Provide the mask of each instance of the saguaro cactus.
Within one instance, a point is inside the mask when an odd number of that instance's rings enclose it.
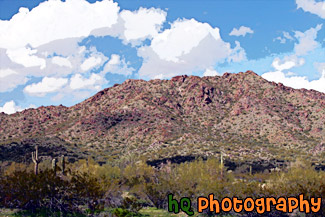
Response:
[[[221,153],[221,157],[220,161],[221,169],[223,169],[223,164],[224,166],[223,159],[223,153]]]
[[[55,157],[53,160],[52,158],[52,167],[54,174],[56,174],[57,168],[57,161]]]
[[[39,159],[38,154],[38,145],[37,147],[36,145],[35,150],[36,151],[32,152],[32,160],[35,165],[34,166],[34,172],[36,176],[38,173],[38,166],[41,160]]]
[[[63,154],[61,157],[61,164],[62,174],[65,175],[65,159]]]
[[[223,178],[223,169],[224,165],[223,158],[223,153],[221,152],[220,164],[221,174],[221,178]]]

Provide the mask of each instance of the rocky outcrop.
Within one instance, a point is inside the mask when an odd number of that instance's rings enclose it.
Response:
[[[316,91],[303,89],[294,89],[279,83],[269,82],[251,71],[236,74],[226,73],[222,76],[208,77],[186,76],[177,76],[169,80],[128,80],[121,84],[102,90],[92,97],[72,107],[56,106],[41,107],[36,109],[29,109],[10,115],[0,113],[0,143],[4,148],[13,142],[20,142],[27,139],[42,138],[58,138],[73,148],[75,144],[92,154],[97,156],[114,157],[125,153],[140,154],[152,159],[173,157],[179,155],[215,156],[222,149],[228,157],[241,159],[246,158],[272,159],[277,158],[296,158],[299,153],[308,153],[315,158],[323,153],[317,145],[325,143],[325,94]]]

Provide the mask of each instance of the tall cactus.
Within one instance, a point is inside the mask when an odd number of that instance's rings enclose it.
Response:
[[[62,174],[65,175],[65,158],[63,154],[61,157],[61,164]]]
[[[221,178],[223,178],[223,169],[224,165],[223,158],[223,153],[221,152],[220,164],[221,172]]]
[[[35,165],[34,166],[34,171],[35,175],[38,175],[38,166],[41,161],[38,156],[38,145],[37,147],[36,145],[35,150],[36,151],[32,152],[32,160]]]
[[[57,168],[57,159],[55,158],[53,159],[52,160],[52,169],[54,173],[55,174],[56,174]]]
[[[223,153],[221,153],[221,160],[220,158],[221,169],[223,169],[223,164],[224,166],[223,159]]]

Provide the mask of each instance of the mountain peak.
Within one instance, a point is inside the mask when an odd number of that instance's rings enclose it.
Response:
[[[306,153],[313,149],[315,145],[325,140],[325,94],[315,91],[302,90],[296,91],[281,84],[277,84],[267,81],[252,71],[247,71],[236,74],[226,73],[222,76],[211,76],[203,77],[182,75],[173,77],[169,80],[152,80],[148,81],[129,79],[122,83],[103,90],[86,100],[72,107],[57,106],[43,107],[32,109],[12,115],[0,115],[0,144],[10,144],[14,141],[23,144],[28,140],[37,138],[46,141],[58,141],[71,147],[75,144],[89,154],[93,153],[98,159],[108,156],[119,157],[121,153],[130,152],[143,155],[151,159],[180,154],[185,155],[210,156],[217,155],[222,150],[234,158],[254,157],[277,158],[289,148],[294,148],[296,153]]]

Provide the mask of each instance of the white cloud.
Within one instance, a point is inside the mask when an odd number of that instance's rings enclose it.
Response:
[[[25,67],[11,61],[5,49],[0,49],[1,64],[2,70],[0,67],[0,76],[4,77],[6,74],[6,78],[0,80],[0,92],[7,92],[12,90],[19,85],[24,84],[32,77],[38,78],[51,77],[55,78],[72,76],[77,72],[85,72],[99,67],[106,62],[108,58],[101,53],[97,51],[95,47],[86,48],[85,46],[77,46],[78,39],[71,40],[67,39],[69,43],[65,43],[63,39],[62,39],[40,47],[40,49],[30,49],[30,52],[34,55],[45,57],[46,63],[46,67],[41,69],[37,66],[33,66]],[[66,44],[68,47],[68,52],[62,52]],[[45,96],[45,94],[32,93],[32,95]],[[56,91],[59,92],[63,92],[61,88]],[[30,84],[25,91],[29,90]]]
[[[48,77],[44,77],[41,82],[38,83],[34,83],[25,87],[24,90],[27,94],[42,97],[49,93],[58,91],[58,90],[68,83],[68,79],[64,78],[58,78]]]
[[[112,54],[111,57],[111,58],[108,63],[110,65],[116,65],[120,64],[120,56],[116,54]]]
[[[130,43],[132,46],[141,45],[141,42],[147,39],[151,39],[158,34],[163,24],[166,20],[167,13],[161,9],[153,8],[148,9],[140,7],[138,10],[134,11],[127,10],[123,10],[119,15],[116,23],[109,28],[106,27],[94,30],[90,33],[96,36],[104,36],[109,35],[113,37],[117,37],[121,39],[126,44]]]
[[[318,31],[322,28],[322,23],[313,28],[308,29],[304,32],[296,31],[294,36],[299,42],[294,44],[294,53],[288,56],[285,56],[282,61],[278,58],[275,58],[272,63],[272,65],[276,71],[267,72],[262,75],[262,77],[270,81],[279,82],[283,83],[285,85],[295,88],[301,88],[312,89],[324,92],[325,84],[325,76],[323,71],[321,76],[319,80],[308,81],[307,77],[303,76],[293,76],[296,74],[290,71],[286,73],[282,72],[285,70],[288,70],[292,68],[301,66],[305,64],[305,59],[300,57],[302,56],[306,58],[306,55],[312,53],[316,48],[320,47],[320,43],[315,40],[317,36]],[[293,40],[289,33],[284,32],[284,40],[288,39]]]
[[[309,81],[306,76],[295,76],[294,72],[289,71],[286,73],[282,72],[285,70],[288,70],[294,67],[298,67],[304,65],[305,61],[306,55],[310,55],[316,48],[320,47],[320,43],[316,41],[318,31],[320,31],[322,27],[322,23],[313,28],[308,29],[304,32],[296,31],[294,36],[299,42],[294,44],[294,53],[288,56],[285,56],[282,61],[279,58],[275,58],[272,64],[276,71],[271,71],[263,74],[262,77],[270,81],[280,82],[287,86],[295,88],[300,88],[313,89],[321,92],[325,92],[325,70],[322,66],[322,64],[315,63],[315,68],[318,68],[322,75],[318,80]],[[293,40],[289,33],[283,34],[285,39]]]
[[[287,40],[291,40],[290,41],[294,40],[294,39],[289,33],[284,31],[283,33],[283,37],[280,36],[274,39],[273,41],[277,40],[281,41],[279,42],[283,44],[286,43]]]
[[[7,92],[21,84],[25,84],[30,77],[65,77],[81,70],[80,65],[84,70],[99,66],[99,58],[103,64],[107,59],[104,55],[95,50],[82,49],[78,43],[85,37],[89,36],[93,30],[104,27],[111,28],[117,21],[119,13],[119,6],[111,0],[98,1],[94,3],[90,3],[84,0],[66,0],[65,2],[58,0],[50,0],[41,3],[30,11],[26,8],[20,8],[18,13],[13,16],[9,21],[5,20],[0,20],[0,41],[1,71],[8,68],[18,73],[6,77],[0,81],[0,92]],[[90,56],[89,60],[84,63],[86,56]],[[29,85],[25,90],[29,90],[33,86]]]
[[[323,19],[325,19],[325,1],[317,2],[314,0],[296,0],[297,8],[298,9],[300,8],[307,12],[309,12],[313,14],[317,15]]]
[[[288,39],[289,40],[294,40],[294,39],[289,33],[284,31],[283,34],[284,38]]]
[[[62,66],[70,68],[72,68],[71,62],[70,62],[68,58],[66,58],[58,56],[54,56],[52,59],[52,63],[58,65],[58,66]]]
[[[278,40],[279,40],[281,44],[284,44],[286,41],[286,39],[279,36],[277,38],[273,39],[273,41]]]
[[[12,17],[9,21],[4,20],[0,20],[0,42],[1,70],[8,69],[16,71],[0,81],[0,92],[8,92],[20,85],[26,83],[30,77],[43,78],[42,82],[25,87],[24,92],[32,95],[45,96],[47,92],[63,92],[68,90],[57,89],[55,85],[52,85],[52,89],[44,87],[44,93],[38,88],[49,78],[65,77],[69,76],[73,77],[76,72],[86,72],[98,68],[109,59],[101,53],[92,48],[88,49],[78,44],[85,38],[93,34],[98,30],[107,28],[111,31],[103,35],[110,35],[114,37],[118,37],[128,43],[135,45],[146,39],[151,39],[158,34],[163,24],[166,20],[167,13],[161,9],[151,8],[141,8],[135,11],[131,11],[125,10],[120,13],[118,4],[110,0],[98,1],[94,3],[90,3],[84,0],[67,0],[63,2],[59,0],[50,0],[41,3],[30,11],[26,8],[20,8],[19,12]],[[113,61],[117,56],[114,57],[108,62],[107,62],[103,71],[124,75],[131,75],[135,69],[128,66],[129,64],[125,59],[118,56],[118,63]],[[102,77],[106,76],[101,72]],[[114,33],[117,27],[118,31]]]
[[[75,44],[68,47],[68,52],[60,52],[64,50],[64,45],[69,45],[64,42],[66,40],[61,40],[53,42],[48,45],[41,46],[40,49],[24,48],[22,49],[26,54],[24,58],[18,58],[25,66],[19,64],[12,61],[9,57],[16,58],[15,56],[8,56],[8,50],[2,49],[0,47],[0,55],[1,61],[0,72],[2,77],[10,72],[10,75],[0,81],[0,92],[8,92],[15,88],[20,84],[24,84],[32,77],[38,78],[51,77],[66,77],[74,74],[77,72],[86,72],[83,70],[91,70],[100,67],[100,65],[104,64],[108,58],[98,51],[93,47],[87,48],[83,46],[77,46],[78,39],[72,40],[68,39],[69,44]],[[42,62],[37,62],[39,58]],[[61,53],[67,54],[65,56]],[[19,56],[23,57],[24,55]]]
[[[220,40],[220,36],[218,28],[213,29],[209,24],[205,23],[201,23],[193,19],[189,20],[180,20],[176,21],[172,24],[171,29],[168,29],[158,35],[152,40],[151,47],[154,52],[158,54],[161,59],[169,61],[178,62],[180,61],[178,57],[189,53],[193,48],[198,46],[201,41],[208,35],[210,35],[216,40]]]
[[[306,76],[295,76],[295,73],[291,72],[284,73],[283,70],[288,70],[294,67],[302,66],[305,62],[305,60],[294,55],[290,55],[292,56],[287,56],[281,61],[278,57],[273,60],[272,65],[277,71],[271,71],[263,74],[262,77],[270,81],[278,82],[282,83],[287,86],[298,89],[301,88],[309,89],[313,89],[325,93],[325,66],[323,63],[319,63],[315,64],[315,65],[321,73],[321,77],[317,80],[309,81]]]
[[[3,112],[7,114],[12,114],[18,111],[22,111],[23,110],[20,106],[16,106],[15,102],[12,100],[7,102],[1,107],[0,108],[0,112]]]
[[[294,50],[297,56],[305,55],[309,52],[317,48],[317,47],[321,45],[315,40],[317,36],[318,31],[322,28],[322,24],[318,24],[315,28],[311,28],[304,32],[296,31],[295,32],[295,37],[297,38],[298,42],[299,43],[295,43]]]
[[[243,26],[239,26],[241,27],[239,29],[233,28],[233,29],[230,33],[229,35],[232,36],[244,36],[245,38],[246,34],[253,34],[254,32],[251,28]]]
[[[102,63],[102,59],[100,57],[96,57],[92,56],[92,57],[87,58],[81,65],[80,67],[82,71],[87,71],[94,68],[95,67],[101,64]]]
[[[225,42],[220,38],[219,29],[217,28],[212,28],[209,24],[199,22],[193,19],[189,20],[183,19],[185,20],[177,20],[171,24],[171,28],[165,30],[153,38],[150,46],[144,46],[138,49],[138,55],[144,59],[143,64],[139,71],[139,76],[153,78],[158,75],[162,74],[164,78],[170,77],[179,74],[188,74],[194,71],[200,71],[212,66],[218,62],[223,62],[229,57],[228,61],[239,61],[246,56],[244,51],[241,52],[239,43],[236,43],[236,49],[231,49],[230,44]]]
[[[106,81],[103,77],[98,74],[93,73],[88,79],[83,77],[81,74],[77,74],[73,76],[70,80],[70,85],[69,85],[72,90],[81,89],[86,89],[84,88],[91,89],[99,90],[101,89],[101,85]]]
[[[44,57],[53,56],[58,56],[65,57],[74,55],[78,54],[81,49],[85,50],[85,47],[79,45],[83,38],[78,37],[80,38],[70,38],[55,40],[37,47],[38,53],[44,56]]]
[[[220,75],[220,73],[218,73],[215,69],[211,68],[207,68],[203,74],[203,76],[213,76]]]
[[[32,49],[29,47],[23,47],[21,48],[14,49],[10,50],[7,50],[7,54],[10,59],[14,62],[22,65],[25,67],[29,67],[38,66],[41,68],[39,69],[44,69],[46,67],[46,63],[45,59],[39,57],[34,54],[38,53],[36,49]]]
[[[128,67],[128,65],[123,57],[122,61],[120,56],[116,54],[112,54],[110,59],[105,65],[102,72],[100,72],[105,74],[109,72],[113,74],[118,74],[127,76],[132,74],[135,69],[131,67]]]
[[[282,61],[278,58],[275,58],[273,62],[272,61],[272,65],[276,70],[281,71],[290,69],[294,67],[301,66],[305,63],[305,60],[302,58],[298,58],[297,56],[293,55],[289,56],[285,56]]]
[[[152,78],[155,79],[160,79],[160,80],[164,79],[164,75],[163,74],[159,74],[157,75],[156,75]]]
[[[3,112],[7,114],[12,114],[16,112],[24,110],[23,107],[22,109],[19,105],[18,107],[13,100],[7,102],[1,107],[0,108],[0,113]],[[29,108],[35,108],[35,105],[30,105],[29,107],[25,108],[25,109]]]
[[[21,75],[17,72],[9,68],[5,68],[7,69],[0,69],[0,92],[5,92],[13,90],[13,89],[19,85],[21,85],[25,84],[28,80],[27,78]]]
[[[231,53],[227,59],[229,62],[239,62],[243,60],[246,60],[246,53],[244,49],[240,46],[240,42],[236,41],[235,42],[236,46],[233,49]]]
[[[294,88],[299,89],[299,88],[312,89],[325,93],[325,71],[324,69],[322,75],[318,80],[308,81],[307,77],[303,76],[292,76],[290,77],[281,71],[269,72],[263,74],[262,77],[270,81],[279,82],[280,82],[287,86]]]
[[[124,57],[116,54],[112,55],[109,59],[95,49],[87,49],[79,44],[84,38],[96,33],[100,33],[122,39],[124,43],[129,43],[133,46],[138,45],[145,39],[152,39],[150,46],[137,47],[139,57],[145,59],[139,72],[139,76],[150,77],[167,77],[177,74],[191,73],[195,71],[204,71],[219,62],[236,62],[246,58],[246,54],[237,41],[234,49],[220,38],[219,29],[193,19],[189,20],[178,20],[172,23],[170,28],[161,32],[162,25],[166,22],[167,12],[160,9],[152,8],[141,8],[135,11],[125,10],[119,13],[119,6],[111,0],[106,0],[90,3],[84,0],[67,0],[63,2],[59,0],[50,0],[40,4],[30,11],[26,8],[22,8],[8,21],[0,21],[0,55],[3,49],[6,60],[2,62],[1,70],[8,70],[2,73],[5,78],[0,81],[0,91],[5,92],[11,90],[21,84],[25,84],[30,77],[41,78],[41,82],[30,84],[24,88],[24,92],[30,95],[44,96],[48,93],[57,92],[57,100],[63,95],[84,91],[81,95],[88,94],[87,89],[94,90],[99,88],[106,82],[105,73],[121,74],[127,76],[131,75],[135,70]],[[105,63],[103,70],[97,74],[93,73],[89,75],[89,71],[100,68]],[[77,72],[85,74],[74,74]]]
[[[87,49],[86,47],[82,46],[76,47],[74,51],[71,50],[72,53],[68,55],[49,57],[47,63],[47,67],[42,71],[38,74],[33,73],[33,76],[64,77],[75,74],[77,72],[84,72],[96,69],[102,65],[108,58],[103,54],[97,51],[95,47],[91,47]],[[52,52],[47,54],[51,56],[57,54],[57,52]]]
[[[314,66],[320,74],[325,70],[325,62],[316,62],[315,61]]]
[[[84,0],[67,0],[64,2],[57,0],[52,0],[41,3],[30,11],[26,8],[20,8],[19,12],[10,19],[10,21],[0,21],[0,47],[10,49],[15,49],[25,47],[28,43],[33,47],[37,47],[55,40],[76,37],[85,37],[89,35],[92,30],[104,27],[110,27],[117,22],[119,8],[117,4],[112,1],[108,0],[99,1],[91,4]]]
[[[8,69],[0,69],[0,78],[4,78],[11,75],[15,75],[19,74],[15,71],[11,69],[7,68]]]
[[[291,61],[284,62],[283,64],[279,64],[279,60],[275,60],[272,64],[274,68],[280,71],[284,70],[289,69],[295,66],[295,62]]]
[[[157,35],[161,28],[163,23],[165,22],[167,13],[160,9],[151,8],[149,9],[140,7],[140,9],[136,11],[123,10],[120,14],[122,20],[124,24],[124,30],[120,37],[128,42],[131,41],[135,41],[136,44],[143,40],[147,38],[152,38]]]

